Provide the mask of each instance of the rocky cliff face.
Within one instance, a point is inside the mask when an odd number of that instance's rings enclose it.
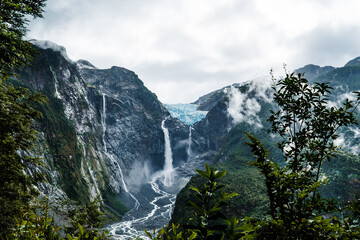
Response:
[[[207,97],[203,97],[201,105],[210,111],[205,118],[192,126],[186,124],[171,116],[153,93],[148,90],[134,72],[120,67],[113,67],[109,69],[98,69],[86,60],[72,61],[67,57],[64,48],[48,42],[34,42],[38,53],[32,65],[21,69],[17,78],[13,80],[14,84],[22,85],[32,90],[41,92],[49,98],[46,104],[37,107],[43,112],[44,117],[38,121],[39,141],[35,154],[44,158],[46,165],[44,170],[48,176],[49,182],[40,186],[43,193],[60,198],[68,198],[82,202],[86,202],[100,195],[108,208],[108,214],[116,219],[137,204],[132,193],[149,180],[148,176],[165,168],[165,138],[161,123],[166,119],[164,126],[168,129],[171,145],[173,167],[178,169],[179,174],[186,177],[194,174],[193,168],[202,168],[205,162],[212,162],[223,138],[232,126],[231,120],[226,110],[228,102],[227,95],[224,89],[215,98],[212,93]]]
[[[81,60],[76,63],[67,58],[65,49],[53,44],[41,42],[35,42],[38,53],[32,66],[23,68],[13,83],[27,87],[33,91],[39,91],[46,95],[49,99],[47,103],[38,107],[43,113],[44,117],[38,122],[39,140],[35,153],[44,158],[49,179],[49,183],[41,185],[41,190],[48,195],[55,195],[60,198],[67,197],[84,203],[100,195],[107,205],[110,213],[119,216],[133,206],[134,202],[129,193],[129,187],[135,170],[139,180],[150,171],[154,172],[164,167],[164,136],[161,126],[161,121],[170,114],[158,100],[155,94],[149,91],[135,73],[124,68],[116,67],[109,69],[98,69],[85,60]],[[174,164],[178,165],[187,160],[186,147],[176,144],[188,138],[188,126],[170,117],[164,124],[169,129],[172,146],[174,152],[173,159]]]

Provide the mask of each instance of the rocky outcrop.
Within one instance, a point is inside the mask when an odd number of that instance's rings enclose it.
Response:
[[[109,211],[119,216],[132,207],[134,203],[129,195],[127,187],[128,177],[134,167],[146,163],[151,166],[152,171],[162,169],[164,165],[164,136],[161,126],[161,121],[170,114],[158,100],[155,94],[149,91],[135,73],[124,68],[114,67],[107,69],[98,69],[87,61],[81,60],[76,63],[68,59],[64,48],[51,44],[36,44],[42,48],[35,47],[38,52],[32,66],[21,69],[13,83],[27,87],[33,91],[39,91],[48,97],[48,103],[38,106],[44,117],[37,124],[40,138],[35,154],[44,158],[49,182],[40,187],[43,192],[48,195],[58,195],[83,202],[87,202],[99,194],[108,206]],[[174,164],[178,165],[187,160],[186,151],[186,145],[177,144],[188,138],[188,126],[173,118],[169,117],[165,125],[169,129],[172,146],[174,150]],[[144,174],[140,170],[139,175]]]
[[[294,71],[297,73],[304,74],[305,78],[306,78],[310,81],[311,81],[322,75],[326,74],[329,72],[333,71],[335,68],[331,66],[327,66],[321,67],[317,65],[309,64],[305,66]]]

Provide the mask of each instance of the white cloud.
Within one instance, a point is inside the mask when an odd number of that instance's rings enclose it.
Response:
[[[327,104],[328,107],[334,107],[338,108],[343,107],[343,105],[345,102],[347,100],[355,102],[357,98],[356,99],[356,95],[352,92],[346,92],[344,93],[339,95],[332,101],[328,101]]]
[[[270,68],[281,69],[282,63],[287,63],[290,70],[309,63],[333,65],[338,66],[359,55],[360,45],[350,36],[360,36],[360,30],[357,26],[360,21],[360,16],[357,12],[360,6],[358,0],[330,0],[314,1],[276,0],[272,1],[264,0],[152,0],[106,0],[102,1],[88,0],[49,0],[44,19],[38,19],[31,22],[28,37],[44,40],[49,40],[66,47],[70,59],[87,59],[99,68],[108,68],[115,64],[135,71],[149,88],[157,94],[161,100],[168,103],[193,101],[205,91],[203,87],[207,83],[206,90],[213,90],[235,82],[240,82],[267,74]],[[151,88],[160,84],[178,87],[166,89],[162,87]],[[162,74],[166,68],[171,69],[171,74]],[[184,62],[189,66],[183,70]],[[345,32],[346,39],[342,38]]]
[[[359,155],[360,151],[360,147],[357,143],[357,140],[359,139],[353,139],[359,136],[356,135],[360,132],[356,129],[355,132],[353,132],[354,136],[354,138],[349,137],[345,137],[345,134],[343,133],[339,133],[339,135],[337,139],[333,142],[335,146],[336,146],[343,150],[348,151],[355,155]],[[350,129],[350,131],[352,131],[354,130]]]
[[[232,85],[228,94],[229,98],[228,109],[227,108],[228,113],[232,118],[234,124],[245,122],[251,125],[258,127],[262,127],[262,123],[258,115],[261,110],[262,102],[271,103],[271,85],[272,83],[270,75],[269,77],[259,78],[254,80],[249,83],[249,88],[244,94],[238,89],[233,86]]]

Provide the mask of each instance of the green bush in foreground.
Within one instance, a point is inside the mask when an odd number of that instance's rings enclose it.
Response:
[[[60,240],[66,239],[71,240],[103,240],[110,239],[110,236],[107,231],[101,231],[100,226],[102,219],[102,213],[99,209],[99,201],[97,200],[92,201],[87,205],[82,207],[68,206],[70,209],[63,213],[65,218],[65,222],[64,226],[59,226],[54,219],[54,211],[61,215],[55,208],[47,198],[28,206],[27,208],[22,210],[20,216],[16,220],[17,223],[11,233],[7,235],[4,239],[17,240],[29,239]]]
[[[218,180],[224,176],[227,172],[211,169],[206,163],[204,171],[196,169],[198,174],[207,180],[201,189],[195,187],[191,187],[194,193],[195,201],[190,201],[189,203],[194,209],[194,217],[189,219],[186,225],[181,226],[188,231],[184,232],[180,229],[180,225],[172,225],[160,230],[156,235],[155,230],[153,234],[145,230],[146,233],[150,239],[158,240],[159,239],[207,239],[237,239],[239,234],[237,230],[239,222],[235,217],[228,219],[223,212],[224,208],[228,206],[229,200],[237,195],[236,193],[227,194],[220,190],[225,186],[218,183]]]

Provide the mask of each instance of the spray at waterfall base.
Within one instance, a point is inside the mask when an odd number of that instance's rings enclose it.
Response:
[[[159,229],[165,226],[170,220],[177,193],[185,186],[189,179],[185,177],[181,177],[176,168],[173,167],[173,162],[170,138],[168,129],[165,127],[165,123],[168,117],[161,122],[161,128],[164,134],[164,156],[165,160],[163,169],[152,174],[150,174],[151,170],[146,163],[141,164],[137,162],[136,168],[130,172],[129,176],[137,176],[141,175],[146,176],[141,179],[147,181],[136,186],[136,191],[132,191],[133,187],[130,183],[127,193],[131,194],[134,200],[136,199],[137,201],[136,207],[132,208],[129,212],[125,214],[121,222],[114,224],[109,227],[110,233],[117,239],[128,239],[129,237],[144,236],[144,232],[143,229]],[[125,180],[124,183],[126,187]]]

